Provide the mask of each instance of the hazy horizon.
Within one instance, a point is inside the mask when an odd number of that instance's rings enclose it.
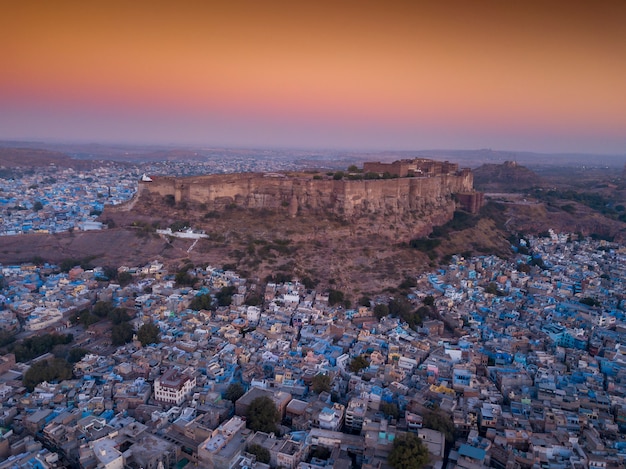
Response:
[[[477,4],[455,1],[440,4],[356,2],[296,4],[289,2],[208,4],[158,4],[143,2],[98,5],[72,1],[49,5],[26,1],[1,5],[3,72],[0,76],[0,139],[113,144],[375,151],[419,151],[425,148],[457,149],[488,148],[547,153],[587,153],[613,155],[626,154],[626,60],[626,2],[616,1],[586,4],[563,2],[513,4],[488,0]]]

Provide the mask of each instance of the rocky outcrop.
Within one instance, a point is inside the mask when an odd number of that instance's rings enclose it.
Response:
[[[502,164],[484,164],[474,170],[474,181],[479,190],[488,191],[506,192],[517,191],[531,188],[540,184],[541,180],[539,176],[531,170],[512,161],[507,161]]]
[[[439,211],[450,212],[455,208],[454,194],[471,192],[473,181],[471,171],[465,170],[454,174],[445,174],[437,176],[366,180],[353,180],[315,179],[311,174],[295,176],[277,173],[265,174],[253,173],[218,175],[182,178],[152,177],[152,181],[140,182],[139,193],[144,192],[174,197],[177,202],[192,202],[204,204],[210,210],[221,210],[231,206],[253,209],[283,210],[292,217],[322,211],[348,219],[355,217],[373,215],[388,215],[425,214]]]

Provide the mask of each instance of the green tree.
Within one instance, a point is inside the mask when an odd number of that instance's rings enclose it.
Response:
[[[185,220],[178,220],[173,222],[170,226],[170,228],[172,232],[176,232],[181,231],[189,227],[190,225],[189,221]]]
[[[150,344],[156,344],[160,342],[160,328],[155,324],[151,322],[144,324],[140,326],[137,332],[137,338],[141,343],[143,347]]]
[[[91,312],[100,318],[108,317],[111,312],[112,312],[114,308],[112,303],[108,301],[98,301],[93,307]]]
[[[455,436],[455,427],[450,415],[439,409],[435,410],[429,411],[423,415],[423,426],[443,433],[448,444],[454,442]]]
[[[14,334],[9,333],[8,331],[0,330],[0,347],[3,347],[10,344],[14,343],[16,339]]]
[[[596,299],[591,297],[584,297],[579,301],[580,303],[585,305],[594,307],[597,306],[601,306],[602,303]]]
[[[389,315],[389,309],[388,305],[381,303],[376,305],[374,308],[374,313],[377,319],[381,319]]]
[[[413,433],[406,433],[397,437],[394,441],[388,457],[388,463],[395,469],[420,469],[426,465],[429,461],[429,456],[428,449],[417,435]]]
[[[328,304],[331,306],[345,302],[344,301],[344,293],[338,290],[332,289],[330,289],[328,293]]]
[[[232,296],[235,292],[235,286],[226,286],[221,288],[221,289],[215,296],[219,306],[229,306],[232,302]]]
[[[231,383],[226,390],[224,394],[224,399],[229,400],[234,403],[241,397],[245,394],[245,390],[242,384],[238,383]]]
[[[89,353],[89,350],[84,348],[78,347],[70,349],[68,356],[68,362],[71,363],[76,363],[80,361],[83,357]]]
[[[60,358],[55,358],[50,360],[43,360],[35,363],[24,373],[23,380],[23,384],[31,393],[36,386],[43,381],[54,382],[52,381],[71,379],[72,377],[72,365],[65,360]]]
[[[133,278],[132,274],[128,273],[130,272],[122,271],[124,272],[119,272],[117,275],[117,280],[120,286],[120,287],[124,288],[132,282]]]
[[[248,428],[249,428],[255,431],[260,431],[268,433],[277,433],[278,429],[277,424],[280,418],[279,413],[273,401],[268,396],[261,396],[253,400],[248,407],[246,415]]]
[[[250,306],[256,306],[261,305],[263,300],[261,296],[257,294],[253,293],[246,298],[246,299],[244,304]]]
[[[189,305],[189,308],[195,311],[204,310],[210,310],[214,309],[213,306],[213,302],[211,296],[208,294],[201,294],[203,295],[198,295],[193,298]]]
[[[486,293],[493,294],[497,296],[502,296],[505,294],[501,291],[500,291],[496,283],[494,282],[490,282],[484,289],[485,294]]]
[[[18,362],[24,362],[52,351],[55,346],[70,344],[73,340],[73,335],[71,334],[62,335],[56,334],[45,334],[41,336],[35,336],[25,339],[18,343],[13,345],[12,350]]]
[[[114,325],[118,325],[124,322],[128,322],[131,319],[126,310],[126,309],[118,307],[119,308],[115,308],[109,312],[108,317]]]
[[[86,309],[80,311],[74,312],[70,317],[70,321],[73,325],[80,324],[86,328],[90,325],[98,322],[101,319],[92,314]]]
[[[318,394],[324,392],[329,392],[331,387],[331,379],[329,375],[323,374],[321,373],[314,376],[312,380],[312,390]]]
[[[175,274],[175,282],[177,286],[190,286],[194,284],[196,280],[196,278],[185,271],[180,271]]]
[[[331,456],[331,451],[327,448],[323,446],[317,446],[312,450],[311,454],[311,458],[315,458],[320,460],[325,461]]]
[[[354,373],[357,373],[363,369],[368,367],[369,366],[369,362],[368,361],[364,355],[360,355],[354,358],[353,358],[349,365],[349,369]]]
[[[417,286],[417,283],[415,279],[410,277],[406,277],[400,284],[398,287],[401,290],[407,290],[413,288]]]
[[[382,402],[380,406],[380,410],[387,416],[393,419],[397,419],[398,418],[400,414],[398,406],[396,403]]]
[[[371,303],[371,298],[368,296],[364,295],[359,298],[358,303],[359,306],[370,307]]]
[[[434,306],[435,300],[434,296],[432,295],[427,295],[422,301],[425,306]]]
[[[400,297],[401,298],[395,298],[390,301],[388,305],[389,313],[390,315],[402,318],[403,319],[410,313],[411,307],[410,303],[404,298]]]
[[[311,279],[310,277],[306,276],[305,276],[301,281],[303,285],[304,285],[306,289],[311,290],[315,288],[319,282],[319,281],[315,279]]]
[[[113,345],[123,345],[131,341],[134,334],[134,330],[131,324],[127,322],[124,322],[118,325],[114,325],[111,330],[111,339]]]
[[[246,451],[250,454],[255,455],[258,462],[266,464],[270,464],[270,454],[269,450],[258,444],[253,444],[248,446]]]

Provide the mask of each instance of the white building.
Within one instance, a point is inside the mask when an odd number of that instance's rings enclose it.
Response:
[[[123,469],[124,465],[124,458],[122,453],[118,450],[116,442],[110,438],[107,437],[94,441],[91,445],[94,454],[99,463],[98,467],[102,467],[104,469]]]
[[[156,379],[154,383],[154,398],[158,401],[175,405],[180,405],[192,392],[196,384],[196,377],[186,372],[181,372],[176,369],[170,369],[161,376]]]

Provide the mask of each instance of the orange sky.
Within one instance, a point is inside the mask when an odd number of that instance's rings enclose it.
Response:
[[[440,2],[320,1],[179,2],[141,1],[55,2],[22,0],[1,3],[0,14],[0,138],[41,138],[168,143],[187,143],[404,149],[489,147],[520,150],[626,152],[626,1],[572,2],[444,1]]]

